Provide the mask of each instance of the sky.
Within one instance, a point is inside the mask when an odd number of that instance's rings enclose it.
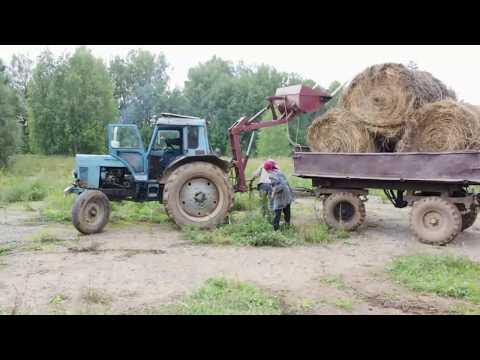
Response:
[[[95,55],[108,61],[116,55],[125,56],[129,50],[141,48],[156,53],[163,53],[170,65],[169,73],[172,87],[183,87],[189,68],[207,60],[215,55],[234,62],[243,61],[247,64],[270,64],[280,71],[294,72],[311,79],[325,87],[335,80],[345,83],[370,65],[386,62],[397,62],[406,64],[410,61],[414,61],[420,69],[431,73],[456,91],[459,99],[474,104],[480,105],[480,93],[477,88],[480,83],[480,46],[475,45],[351,45],[182,45],[87,45]],[[46,48],[59,55],[65,52],[73,52],[78,45],[0,45],[0,58],[8,62],[13,54],[24,53],[34,58]]]

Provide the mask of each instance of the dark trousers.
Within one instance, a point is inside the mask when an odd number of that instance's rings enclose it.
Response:
[[[273,227],[275,231],[279,229],[279,224],[282,211],[283,210],[285,222],[288,226],[290,223],[290,214],[291,216],[290,209],[290,204],[285,207],[286,208],[275,210],[275,216],[273,222]]]

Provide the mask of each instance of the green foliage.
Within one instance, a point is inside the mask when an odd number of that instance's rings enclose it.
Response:
[[[73,167],[73,159],[61,157],[50,157],[35,155],[18,155],[13,158],[10,167],[7,171],[0,175],[0,203],[8,203],[24,201],[34,201],[43,200],[51,193],[57,191],[59,195],[63,196],[62,191],[68,183],[72,181],[70,173]]]
[[[242,63],[236,64],[214,57],[209,60],[190,69],[185,84],[184,94],[191,106],[191,113],[209,120],[209,139],[213,148],[219,148],[224,155],[228,148],[228,140],[226,136],[229,127],[242,116],[252,115],[266,105],[266,98],[274,94],[276,89],[280,87],[301,83],[303,79],[298,75],[281,72],[267,65],[262,65],[249,67]],[[249,134],[245,134],[242,141],[245,146],[248,141]]]
[[[162,205],[157,202],[151,202],[137,203],[125,201],[121,203],[111,203],[112,209],[111,221],[118,223],[136,223],[140,222],[155,223],[166,223],[170,221]]]
[[[340,308],[347,311],[352,311],[353,309],[353,304],[352,300],[348,299],[338,299],[334,301],[334,305],[335,305]]]
[[[185,315],[282,315],[281,302],[275,297],[262,291],[252,284],[228,280],[221,278],[213,278],[208,280],[204,286],[192,295],[173,305],[167,306],[160,310],[159,313]]]
[[[79,47],[72,56],[54,59],[52,54],[46,51],[39,56],[31,84],[29,100],[32,120],[31,137],[35,150],[47,154],[61,154],[96,153],[105,151],[106,125],[116,119],[116,109],[111,81],[107,69],[101,60],[94,57],[89,50],[84,47]]]
[[[165,56],[162,54],[156,55],[144,50],[139,49],[130,51],[125,58],[116,56],[110,63],[109,71],[114,85],[114,93],[121,116],[122,122],[137,124],[142,131],[143,138],[146,143],[151,133],[149,130],[149,121],[165,109],[168,96],[167,91],[168,77],[167,73],[168,65]],[[174,91],[171,95],[173,100],[178,103],[178,93]]]
[[[9,157],[15,152],[18,141],[18,128],[16,119],[16,115],[18,108],[18,99],[13,89],[8,83],[7,77],[5,73],[5,68],[0,61],[0,168],[7,166]]]
[[[310,226],[306,226],[301,229],[301,234],[303,238],[306,243],[316,244],[321,243],[329,243],[332,239],[328,227],[324,224],[315,224]]]
[[[467,300],[475,304],[480,304],[480,264],[463,257],[426,255],[415,255],[411,256],[405,256],[396,258],[386,269],[391,275],[395,281],[415,291],[434,293],[440,295],[463,299]]]
[[[279,156],[289,156],[292,151],[292,147],[288,140],[287,133],[287,129],[286,125],[280,125],[267,128],[260,130],[257,143],[257,155],[262,157],[269,158]]]
[[[261,246],[284,247],[294,245],[297,241],[294,227],[280,231],[274,231],[273,226],[257,213],[249,213],[240,221],[221,226],[213,230],[206,231],[193,228],[189,228],[185,229],[185,236],[195,242],[200,243],[223,244],[231,244],[243,246]]]

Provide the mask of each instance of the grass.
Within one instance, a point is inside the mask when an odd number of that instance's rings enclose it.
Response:
[[[27,155],[19,155],[13,158],[12,165],[8,170],[0,173],[0,203],[7,203],[33,201],[38,201],[46,199],[49,195],[57,189],[63,190],[71,180],[71,172],[74,166],[74,159],[69,157],[57,156]]]
[[[480,264],[463,257],[456,257],[448,255],[439,256],[429,255],[415,255],[411,256],[405,256],[396,258],[387,268],[388,272],[396,282],[403,285],[412,290],[420,292],[433,293],[437,295],[466,300],[477,305],[480,304]]]
[[[110,295],[103,291],[90,287],[89,287],[85,289],[84,290],[81,295],[81,299],[88,304],[106,305],[110,305],[112,301],[112,297]]]
[[[337,276],[331,275],[333,276],[327,276],[320,279],[322,283],[327,285],[332,286],[340,290],[343,290],[348,288],[348,287],[344,280],[342,276]]]
[[[245,218],[238,222],[233,219],[231,224],[227,224],[219,227],[213,230],[199,230],[195,228],[188,228],[184,229],[184,233],[187,238],[197,243],[206,244],[231,244],[243,246],[274,246],[281,247],[293,245],[296,241],[295,232],[294,228],[284,229],[280,231],[273,231],[272,225],[266,221],[263,217],[256,213],[249,213]]]
[[[165,314],[190,315],[278,315],[282,314],[281,302],[275,297],[259,289],[253,284],[228,280],[223,278],[215,278],[207,280],[204,286],[198,291],[175,304],[167,306],[159,311]]]
[[[59,305],[70,299],[69,297],[65,295],[60,293],[53,296],[51,300],[50,299],[49,304],[54,305]]]
[[[14,248],[13,246],[9,245],[0,245],[0,257],[8,255],[13,252]]]
[[[212,230],[202,230],[192,227],[183,228],[184,237],[187,239],[199,244],[229,245],[246,246],[260,246],[283,247],[298,245],[319,244],[326,244],[338,239],[344,238],[342,234],[330,229],[324,224],[312,224],[286,227],[282,224],[279,231],[274,231],[271,223],[261,215],[259,210],[255,211],[237,212],[230,217],[230,223],[218,227]]]
[[[348,311],[352,311],[353,309],[353,301],[349,299],[338,299],[333,302],[333,304],[336,306],[344,310]]]

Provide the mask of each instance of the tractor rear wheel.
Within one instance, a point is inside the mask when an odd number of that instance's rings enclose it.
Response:
[[[234,202],[233,194],[233,190],[225,172],[218,167],[210,163],[197,161],[183,165],[174,170],[169,176],[164,188],[163,197],[165,208],[170,218],[179,226],[194,226],[204,228],[209,228],[223,223]]]
[[[452,241],[462,229],[462,217],[460,212],[454,204],[446,200],[436,196],[427,197],[415,202],[410,214],[410,226],[415,236],[420,242],[433,245],[444,245]]]
[[[86,190],[76,198],[72,211],[72,220],[73,224],[77,230],[84,234],[100,233],[108,222],[111,210],[109,200],[107,196],[103,192],[95,190]]]
[[[352,231],[358,228],[365,221],[366,213],[365,205],[364,204],[357,195],[349,192],[339,192],[331,195],[326,198],[323,203],[323,218],[326,224],[331,227],[337,229],[343,229],[348,231]]]

